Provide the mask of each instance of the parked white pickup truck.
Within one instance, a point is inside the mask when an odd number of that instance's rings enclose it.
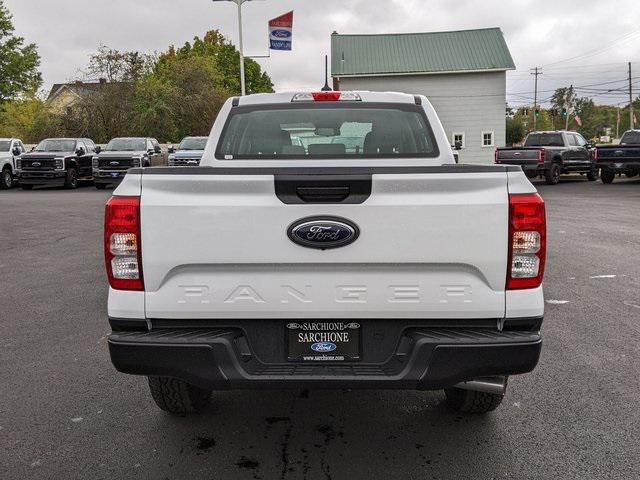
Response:
[[[201,166],[190,168],[132,168],[106,205],[105,252],[109,283],[108,313],[113,332],[108,342],[113,363],[120,372],[148,376],[152,395],[159,407],[176,415],[204,409],[213,390],[277,388],[341,388],[444,389],[449,405],[463,412],[487,412],[497,407],[504,395],[508,376],[532,371],[539,360],[544,306],[542,285],[546,246],[545,203],[518,166],[456,165],[442,125],[426,97],[394,93],[323,92],[296,94],[263,94],[231,99],[224,105],[211,132]]]
[[[8,189],[12,188],[14,181],[17,177],[18,171],[17,159],[26,151],[24,146],[21,140],[16,138],[0,138],[0,189]]]

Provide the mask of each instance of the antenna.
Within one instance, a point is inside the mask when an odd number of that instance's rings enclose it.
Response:
[[[325,83],[324,87],[322,87],[321,91],[332,91],[332,89],[329,85],[328,80],[329,73],[328,75],[328,55],[325,55]]]

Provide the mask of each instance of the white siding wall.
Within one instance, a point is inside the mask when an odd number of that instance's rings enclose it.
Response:
[[[481,73],[363,77],[344,77],[340,79],[340,90],[394,91],[415,94],[423,94],[431,101],[441,120],[452,146],[454,133],[465,133],[465,147],[460,153],[460,163],[492,163],[494,158],[494,148],[505,145],[506,127],[505,111],[506,97],[506,72],[487,72]],[[494,147],[487,147],[482,147],[482,132],[494,132]]]

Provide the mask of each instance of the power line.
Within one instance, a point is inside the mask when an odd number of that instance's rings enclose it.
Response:
[[[565,64],[571,62],[575,60],[587,58],[599,55],[615,47],[619,47],[621,43],[626,43],[632,40],[640,34],[640,29],[628,33],[614,40],[608,44],[586,52],[582,54],[559,61],[553,62],[546,65],[543,65],[545,68],[560,64]]]

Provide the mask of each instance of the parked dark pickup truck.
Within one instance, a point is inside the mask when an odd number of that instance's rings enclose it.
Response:
[[[94,156],[92,161],[94,181],[97,189],[104,189],[109,185],[117,184],[123,179],[126,174],[128,169],[134,167],[147,167],[158,163],[162,156],[161,147],[157,140],[153,138],[115,138],[110,141],[104,149]]]
[[[606,146],[597,146],[596,153],[596,158],[597,164],[601,171],[602,183],[609,184],[613,182],[616,174],[623,173],[628,177],[633,177],[640,174],[640,130],[631,130],[624,133],[620,141],[620,145]]]
[[[80,138],[76,139],[62,138],[44,140],[29,153],[24,154],[16,161],[21,188],[25,190],[30,190],[36,185],[64,186],[69,189],[77,188],[79,180],[92,180],[92,174],[91,158],[95,154],[96,146],[92,140]]]
[[[527,177],[532,178],[543,176],[548,184],[553,185],[558,183],[561,174],[576,173],[586,174],[589,181],[595,181],[598,177],[598,168],[595,162],[594,153],[594,147],[590,144],[578,133],[565,131],[556,131],[552,132],[533,132],[528,135],[523,147],[509,148],[497,148],[495,155],[495,163],[521,166]]]

